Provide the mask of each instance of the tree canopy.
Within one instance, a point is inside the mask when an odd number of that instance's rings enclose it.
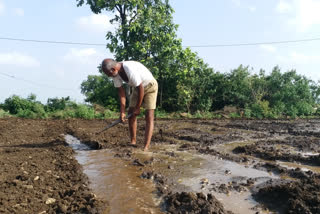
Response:
[[[176,35],[178,27],[173,21],[172,15],[174,11],[167,0],[77,0],[77,5],[81,6],[85,4],[89,5],[93,13],[102,13],[106,11],[110,12],[114,15],[110,21],[115,27],[115,32],[106,32],[107,48],[114,54],[114,58],[118,61],[125,60],[136,60],[141,62],[149,68],[159,83],[158,107],[166,111],[185,111],[189,112],[204,111],[213,111],[222,108],[227,105],[232,105],[245,110],[247,115],[259,117],[275,117],[281,115],[311,115],[319,97],[319,85],[303,76],[297,74],[295,70],[281,73],[279,68],[275,67],[268,76],[263,69],[257,74],[251,74],[252,70],[245,66],[241,66],[227,73],[216,72],[211,68],[199,57],[197,53],[188,48],[183,48],[181,40]],[[86,97],[86,101],[106,106],[112,109],[116,108],[117,95],[110,81],[105,76],[104,75],[88,76],[87,80],[82,83],[81,88]]]

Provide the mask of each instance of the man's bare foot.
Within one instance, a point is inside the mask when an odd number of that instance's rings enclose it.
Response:
[[[132,145],[136,145],[136,142],[132,141],[134,142],[129,143]]]
[[[147,152],[148,150],[148,148],[146,146],[144,149],[144,152]]]

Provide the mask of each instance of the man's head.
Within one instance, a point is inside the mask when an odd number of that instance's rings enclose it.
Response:
[[[111,77],[115,77],[117,75],[120,68],[119,67],[118,62],[112,59],[104,59],[102,62],[102,70],[107,76]]]

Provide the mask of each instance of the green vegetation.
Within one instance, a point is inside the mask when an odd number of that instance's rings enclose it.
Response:
[[[279,67],[275,67],[271,73],[267,75],[261,70],[259,74],[251,74],[247,67],[240,66],[226,74],[218,73],[213,73],[210,81],[200,83],[203,91],[206,95],[196,93],[186,86],[180,90],[185,90],[183,94],[185,98],[176,98],[175,102],[169,105],[169,102],[164,106],[158,108],[155,113],[156,118],[203,118],[207,119],[224,117],[227,118],[294,118],[298,117],[302,118],[315,117],[320,117],[319,99],[320,89],[319,85],[303,76],[297,74],[296,71],[289,71],[281,74]],[[118,104],[116,92],[112,97],[106,96],[105,102],[96,102],[93,98],[90,104],[78,104],[70,99],[70,97],[60,98],[49,98],[45,105],[36,100],[36,96],[32,94],[25,98],[14,95],[6,99],[0,106],[0,118],[11,116],[27,118],[58,118],[62,119],[69,118],[99,119],[118,118]],[[99,91],[104,95],[108,94],[108,90],[115,90],[110,81],[109,85],[104,88],[105,92]],[[92,90],[92,94],[91,98],[95,96],[95,90]],[[226,110],[231,106],[233,110]]]
[[[113,118],[118,117],[118,113],[116,113],[107,109],[97,105],[93,106],[84,104],[78,104],[75,102],[71,101],[69,97],[61,98],[49,98],[45,105],[40,102],[36,100],[36,96],[33,93],[26,98],[22,98],[18,96],[14,95],[6,99],[4,103],[0,104],[0,118],[12,116],[20,117],[25,118],[33,118],[31,119],[40,118],[44,119],[47,118],[55,118],[60,119],[75,118],[92,119],[96,118],[100,119]]]
[[[207,71],[203,72],[201,70],[194,72],[196,75],[188,78],[189,72],[185,72],[186,75],[172,76],[165,89],[166,94],[159,94],[158,99],[158,105],[159,109],[157,114],[162,116],[172,112],[187,112],[194,117],[199,118],[203,117],[208,118],[216,117],[217,116],[205,115],[209,112],[215,112],[222,109],[226,106],[235,106],[238,110],[232,113],[227,117],[234,118],[244,117],[249,118],[289,118],[319,116],[320,112],[318,108],[320,89],[319,84],[301,75],[297,74],[295,70],[282,73],[278,67],[274,67],[270,74],[266,76],[266,72],[262,70],[258,74],[254,74],[249,68],[242,65],[228,73],[211,72]],[[117,110],[117,95],[112,83],[108,79],[107,86],[101,87],[91,88],[89,93],[85,93],[88,102],[102,105],[107,108],[113,110]],[[92,81],[84,81],[82,85],[95,85]],[[93,96],[96,100],[90,101]],[[159,100],[164,99],[161,104]],[[101,92],[104,87],[104,93]],[[98,100],[106,100],[103,102]],[[102,76],[99,78],[106,78]]]
[[[0,108],[0,118],[4,118],[9,117],[11,116],[9,112],[5,111],[4,110]]]
[[[210,119],[212,113],[199,113],[203,112],[215,112],[222,109],[226,106],[232,106],[237,107],[238,111],[229,113],[224,116],[232,118],[244,117],[251,118],[262,118],[305,117],[317,114],[316,109],[319,98],[319,84],[312,81],[303,76],[297,74],[294,70],[282,73],[277,66],[268,75],[262,70],[257,74],[252,72],[249,68],[241,65],[228,73],[222,73],[216,72],[211,68],[195,53],[188,48],[184,49],[176,33],[178,26],[173,23],[172,15],[174,11],[167,0],[136,0],[130,1],[108,0],[77,0],[78,6],[85,4],[89,5],[93,13],[101,13],[105,11],[113,12],[114,16],[109,23],[116,25],[116,31],[107,33],[107,48],[113,53],[116,60],[137,60],[146,65],[153,73],[159,84],[158,104],[159,110],[156,115],[167,115],[163,112],[184,112],[198,118],[205,117]],[[117,110],[117,95],[111,81],[104,75],[88,76],[81,86],[82,92],[86,97],[86,101],[92,104],[98,104],[113,110]]]

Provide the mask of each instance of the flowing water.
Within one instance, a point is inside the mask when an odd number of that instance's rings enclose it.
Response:
[[[263,171],[257,170],[247,166],[208,155],[200,155],[190,151],[178,151],[178,147],[174,145],[156,145],[152,147],[151,152],[142,152],[141,149],[135,149],[133,155],[142,162],[146,160],[154,159],[159,161],[154,161],[152,167],[159,172],[173,184],[171,187],[173,192],[188,191],[211,193],[224,205],[226,209],[236,213],[245,214],[256,213],[252,209],[257,203],[253,200],[249,191],[240,192],[232,191],[227,194],[217,192],[210,189],[211,185],[223,184],[227,184],[231,182],[244,182],[249,178],[255,178],[257,183],[266,181],[270,179],[277,179],[278,177]],[[90,150],[74,137],[67,135],[66,140],[76,151],[76,157],[78,161],[83,167],[85,173],[89,176],[90,186],[98,197],[109,202],[109,208],[104,212],[113,214],[122,213],[134,213],[138,214],[147,213],[161,213],[160,206],[161,199],[156,196],[155,191],[155,186],[151,180],[139,178],[142,173],[143,167],[132,166],[131,162],[114,157],[114,152],[108,149],[100,150]],[[208,185],[204,187],[201,183],[206,178]]]
[[[241,192],[231,191],[227,194],[214,191],[211,190],[212,185],[226,184],[227,185],[233,182],[246,182],[248,178],[252,178],[256,180],[256,185],[271,179],[278,179],[279,177],[264,171],[257,170],[247,166],[230,161],[225,160],[209,155],[202,155],[191,152],[182,151],[182,152],[177,151],[177,146],[172,145],[170,146],[166,145],[165,147],[156,148],[154,150],[163,151],[157,154],[158,157],[162,155],[174,152],[176,156],[168,158],[171,160],[164,162],[168,164],[158,165],[158,169],[162,169],[162,173],[166,176],[174,180],[181,185],[183,185],[187,190],[195,192],[211,193],[223,204],[226,209],[239,214],[246,214],[255,213],[257,212],[251,209],[258,204],[256,203],[251,196],[251,192],[247,191]],[[165,166],[175,163],[174,167],[178,166],[179,170],[170,170]],[[175,191],[181,191],[181,187],[177,186]],[[207,185],[203,185],[204,180],[206,181]]]
[[[148,214],[146,213],[154,214],[161,213],[159,206],[159,199],[156,198],[154,193],[155,189],[153,182],[149,180],[139,178],[141,171],[137,170],[137,168],[122,160],[114,157],[114,153],[110,150],[91,150],[87,151],[88,148],[75,138],[69,135],[70,136],[66,136],[66,141],[77,151],[76,158],[81,165],[83,166],[85,174],[89,177],[90,186],[95,194],[100,198],[109,202],[109,208],[104,213],[117,214],[123,213],[142,214]]]

